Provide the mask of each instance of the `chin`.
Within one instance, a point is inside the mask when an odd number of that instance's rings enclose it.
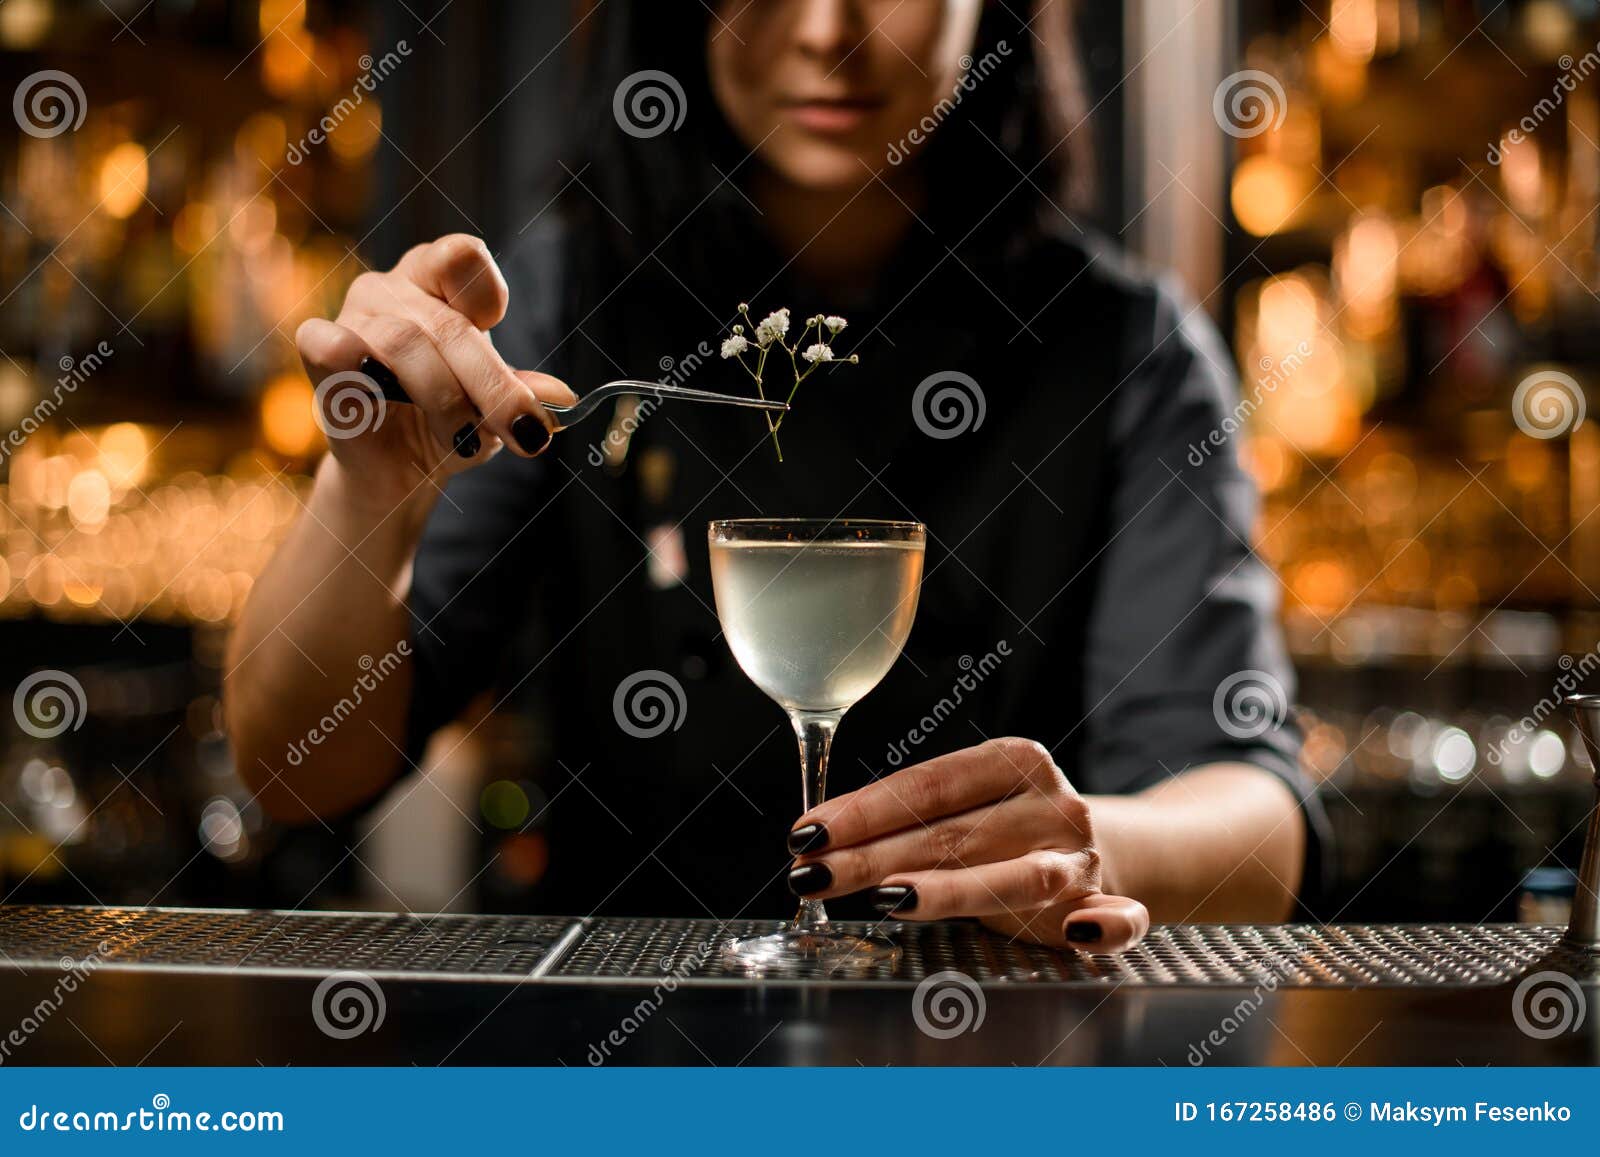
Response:
[[[831,145],[812,141],[796,141],[791,139],[770,152],[765,157],[768,164],[787,181],[798,186],[819,191],[834,191],[857,188],[872,180],[872,174],[883,168],[885,163],[881,153],[869,149]]]

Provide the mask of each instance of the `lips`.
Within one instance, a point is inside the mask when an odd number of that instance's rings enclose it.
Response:
[[[879,98],[861,96],[845,97],[812,97],[791,99],[781,102],[782,111],[798,125],[810,131],[826,135],[847,134],[859,128],[882,107],[883,101]]]

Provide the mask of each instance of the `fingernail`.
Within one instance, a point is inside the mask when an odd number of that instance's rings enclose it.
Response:
[[[792,830],[787,837],[787,847],[792,854],[800,855],[819,850],[827,846],[829,838],[829,834],[825,826],[819,823],[811,823]]]
[[[787,882],[791,891],[798,896],[807,896],[827,889],[833,883],[833,874],[826,864],[815,863],[796,867],[789,872]]]
[[[358,371],[372,380],[384,394],[400,391],[400,385],[397,377],[390,368],[370,355],[363,358],[358,367]]]
[[[1094,921],[1079,921],[1070,923],[1066,926],[1066,937],[1068,941],[1078,943],[1091,943],[1099,941],[1102,937],[1103,930],[1100,924]]]
[[[459,456],[465,459],[475,458],[481,448],[481,440],[473,423],[468,423],[455,432],[453,439],[455,449]]]
[[[870,891],[870,902],[874,908],[887,913],[901,913],[914,911],[917,905],[918,897],[914,888],[908,886],[892,885],[876,887]]]
[[[510,429],[513,438],[521,449],[529,455],[537,455],[548,446],[551,436],[547,427],[531,414],[524,414],[515,419]]]

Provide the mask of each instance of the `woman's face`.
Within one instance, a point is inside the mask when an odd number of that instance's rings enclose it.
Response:
[[[949,94],[962,76],[962,58],[972,52],[983,0],[721,0],[709,25],[708,66],[712,88],[720,108],[738,138],[784,178],[805,188],[834,189],[859,186],[884,166],[886,158],[909,151],[908,134]]]

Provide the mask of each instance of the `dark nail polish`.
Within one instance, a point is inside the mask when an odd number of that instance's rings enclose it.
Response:
[[[904,913],[914,911],[917,905],[918,897],[914,889],[908,886],[892,885],[873,888],[870,893],[870,902],[874,908],[886,913]]]
[[[453,436],[454,447],[459,456],[468,459],[475,457],[481,448],[481,440],[473,423],[468,423],[459,429]]]
[[[826,864],[814,863],[793,868],[788,875],[788,885],[791,891],[799,896],[807,896],[827,889],[833,882],[832,872]]]
[[[551,436],[549,431],[534,415],[524,414],[515,419],[511,426],[510,431],[518,446],[527,454],[535,455],[544,450],[549,443]]]
[[[820,850],[828,845],[829,834],[825,826],[819,823],[812,823],[792,830],[787,837],[787,849],[796,856]]]
[[[383,395],[392,399],[396,395],[405,396],[398,379],[391,369],[373,357],[365,356],[358,367],[358,371],[373,381]]]
[[[1068,923],[1066,930],[1066,937],[1068,941],[1076,943],[1092,943],[1097,942],[1102,938],[1103,932],[1101,925],[1097,922],[1089,921]]]

